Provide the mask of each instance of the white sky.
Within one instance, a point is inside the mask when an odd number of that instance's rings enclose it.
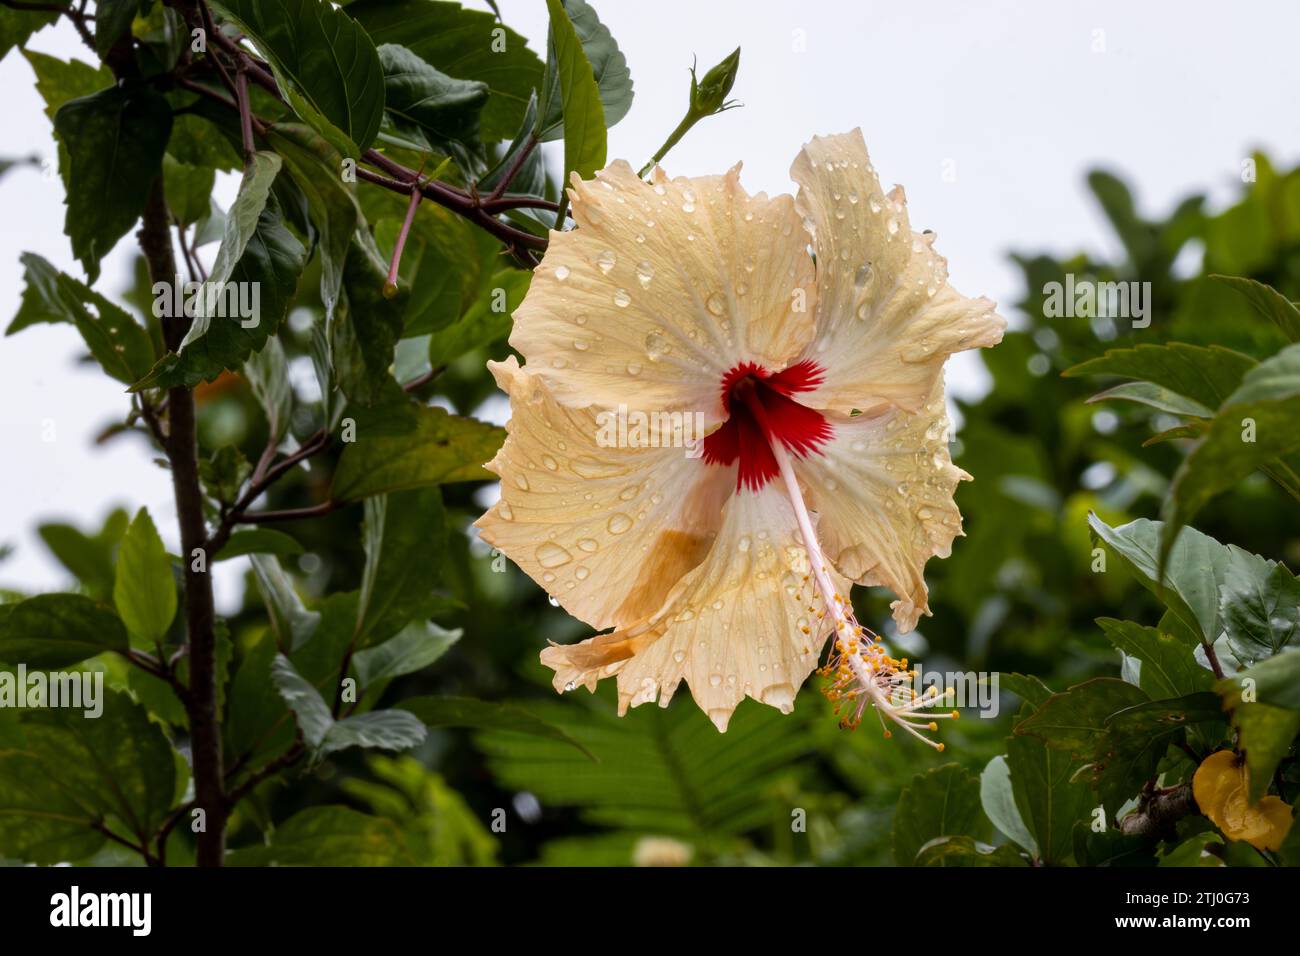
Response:
[[[663,164],[674,176],[716,173],[743,159],[743,182],[750,191],[789,192],[789,163],[809,136],[861,127],[882,180],[904,184],[915,229],[934,228],[955,286],[968,295],[988,294],[1009,308],[1021,291],[1008,251],[1114,251],[1115,245],[1082,182],[1086,170],[1101,163],[1132,182],[1145,212],[1159,215],[1190,190],[1204,190],[1221,202],[1236,194],[1241,160],[1259,146],[1284,165],[1300,160],[1300,77],[1293,43],[1300,30],[1300,5],[1281,2],[1205,3],[882,2],[743,0],[595,0],[597,8],[627,56],[638,94],[628,117],[611,131],[609,156],[641,165],[684,111],[691,55],[698,53],[701,73],[739,44],[744,52],[734,94],[746,107],[700,124]],[[91,437],[128,408],[120,386],[75,359],[84,349],[69,326],[40,326],[0,341],[0,541],[18,549],[0,568],[0,584],[30,590],[58,588],[67,577],[33,533],[37,522],[58,519],[93,529],[113,504],[148,505],[172,548],[176,547],[170,481],[142,440],[129,438],[95,449]],[[8,325],[21,296],[20,252],[30,249],[81,278],[64,234],[61,184],[23,168],[0,180],[0,325]],[[54,146],[28,63],[15,51],[0,63],[0,87],[6,91],[3,155],[53,154]],[[542,48],[546,10],[541,0],[500,0],[505,21]],[[39,33],[31,45],[44,53],[89,56],[66,24]],[[106,261],[99,289],[113,298],[124,286],[129,253],[126,240]],[[217,602],[230,607],[239,569],[222,565]],[[949,382],[974,386],[978,375],[960,366]],[[224,181],[217,198],[228,204],[235,186]],[[956,182],[943,178],[946,161],[955,161]],[[55,440],[41,438],[51,424]]]

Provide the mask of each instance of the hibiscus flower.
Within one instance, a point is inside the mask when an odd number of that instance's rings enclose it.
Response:
[[[569,191],[577,229],[555,233],[515,319],[510,345],[523,357],[489,365],[511,402],[509,436],[490,467],[501,477],[501,499],[477,524],[483,539],[509,556],[571,614],[606,634],[541,652],[561,691],[616,677],[621,710],[657,699],[665,707],[682,680],[720,731],[745,695],[788,713],[829,637],[835,638],[824,669],[845,723],[856,724],[868,706],[914,735],[932,727],[934,696],[908,690],[909,668],[854,618],[850,584],[885,586],[897,596],[891,611],[901,633],[930,611],[923,569],[930,556],[946,557],[962,523],[951,493],[966,474],[950,461],[942,366],[952,352],[999,343],[1005,326],[990,300],[964,298],[947,284],[946,261],[932,249],[934,234],[912,232],[902,189],[883,193],[859,132],[812,139],[792,164],[799,195],[748,195],[739,184],[739,164],[723,176],[671,179],[657,167],[647,183],[619,160]],[[637,417],[610,441],[610,415]],[[703,440],[680,447],[701,422]]]

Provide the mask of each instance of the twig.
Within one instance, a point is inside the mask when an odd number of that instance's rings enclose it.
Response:
[[[270,777],[296,763],[307,751],[299,733],[294,743],[286,752],[254,772],[242,783],[231,791],[227,799],[227,807],[232,808],[259,785]]]
[[[248,89],[248,74],[246,62],[242,59],[238,61],[235,79],[235,89],[240,118],[241,139],[246,168],[251,165],[256,152],[256,146],[254,141],[251,112]]]
[[[238,523],[250,523],[254,524],[269,523],[311,518],[323,516],[343,507],[347,502],[332,499],[317,505],[302,508],[255,512],[242,512],[238,518]]]
[[[500,180],[486,199],[485,206],[502,197],[520,171],[539,142],[535,134],[530,136],[524,146],[516,156]]]

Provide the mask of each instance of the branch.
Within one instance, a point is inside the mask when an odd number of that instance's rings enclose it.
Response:
[[[294,743],[284,754],[255,771],[241,784],[232,790],[227,799],[227,807],[232,808],[265,780],[294,764],[307,752],[299,733]]]
[[[207,815],[207,829],[199,835],[197,861],[200,866],[221,866],[225,850],[225,809],[222,776],[222,747],[217,699],[215,617],[211,578],[206,570],[196,571],[190,558],[195,550],[206,548],[207,534],[198,469],[195,406],[192,392],[185,388],[172,388],[167,393],[169,428],[164,448],[170,461],[185,571],[185,608],[190,664],[190,681],[185,703],[190,726],[192,761],[197,805],[203,807]],[[162,176],[156,177],[151,187],[138,239],[149,268],[151,282],[174,282],[176,270]],[[164,343],[175,352],[184,338],[188,320],[182,315],[163,320]]]
[[[1144,791],[1140,798],[1138,807],[1123,818],[1119,825],[1121,834],[1159,839],[1173,837],[1176,823],[1183,818],[1199,812],[1190,783],[1185,783],[1169,789]]]
[[[490,204],[501,197],[512,183],[539,142],[538,137],[534,134],[529,137],[525,145],[515,157],[510,166],[487,198],[486,204]]]
[[[102,834],[110,840],[141,855],[147,865],[152,866],[161,865],[159,860],[149,851],[146,845],[134,843],[120,836],[113,831],[100,819],[90,824],[91,828]]]
[[[317,505],[300,508],[257,512],[243,512],[238,515],[237,523],[261,524],[320,517],[330,513],[344,506],[347,502],[332,499]]]

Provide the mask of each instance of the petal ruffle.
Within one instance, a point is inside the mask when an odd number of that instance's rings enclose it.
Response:
[[[476,523],[483,539],[506,554],[571,613],[596,628],[631,625],[659,611],[674,585],[706,556],[719,522],[722,505],[734,486],[734,470],[709,468],[681,447],[610,447],[601,439],[603,420],[594,409],[570,409],[557,403],[542,381],[523,370],[514,358],[488,366],[511,399],[512,413],[508,438],[489,467],[501,477],[502,499]],[[647,440],[668,440],[672,436],[656,433]]]
[[[949,424],[944,403],[943,381],[941,377],[917,414],[894,408],[878,416],[854,416],[834,421],[834,436],[817,455],[795,461],[795,471],[809,492],[809,507],[819,513],[818,534],[827,556],[839,572],[859,584],[889,587],[898,598],[891,606],[900,632],[912,631],[921,615],[930,613],[923,567],[931,556],[948,557],[953,539],[961,533],[961,516],[953,498],[954,488],[971,477],[952,463],[948,449]]]
[[[699,410],[714,419],[719,413],[719,383],[726,370],[746,360],[779,370],[807,344],[812,332],[813,269],[804,232],[790,196],[747,195],[739,183],[739,166],[721,177],[667,179],[658,169],[654,185],[641,180],[624,161],[617,161],[587,182],[575,178],[570,192],[577,230],[551,233],[550,245],[523,304],[515,312],[510,344],[524,356],[529,371],[544,377],[562,403],[614,407],[634,396],[637,409]]]
[[[593,691],[599,679],[617,674],[621,710],[657,699],[665,707],[682,680],[687,681],[694,699],[722,731],[735,708],[746,695],[788,713],[793,707],[796,692],[817,664],[823,638],[818,637],[820,621],[810,609],[814,587],[803,580],[808,571],[808,556],[799,537],[792,506],[774,484],[757,493],[736,494],[728,501],[717,538],[704,562],[682,579],[666,607],[653,619],[619,633],[601,635],[575,645],[553,646],[542,652],[542,661],[556,671],[554,682],[557,690],[585,686]],[[843,588],[843,580],[833,574],[836,585]]]
[[[990,300],[965,298],[948,285],[946,260],[932,249],[933,234],[912,232],[901,187],[884,195],[859,130],[846,134],[813,138],[795,160],[790,173],[800,187],[795,204],[812,230],[817,258],[818,297],[814,340],[805,355],[825,368],[825,384],[805,397],[806,404],[847,414],[855,410],[874,414],[890,406],[915,411],[926,401],[947,357],[957,351],[995,345],[1001,340],[1005,324]]]

